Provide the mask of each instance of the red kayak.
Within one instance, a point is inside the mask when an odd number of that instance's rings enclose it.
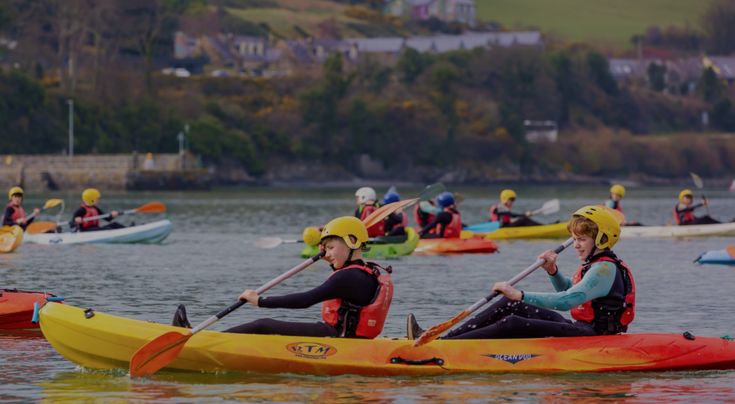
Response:
[[[26,329],[39,327],[37,323],[32,322],[35,303],[40,308],[47,301],[59,301],[63,299],[46,292],[41,292],[23,291],[15,289],[0,289],[0,329]]]
[[[445,238],[421,239],[414,253],[437,254],[450,254],[473,253],[492,253],[497,251],[497,245],[491,240],[484,239],[480,237],[474,238]]]

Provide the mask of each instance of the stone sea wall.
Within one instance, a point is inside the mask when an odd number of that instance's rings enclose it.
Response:
[[[148,189],[174,189],[207,188],[211,182],[208,171],[198,167],[196,160],[191,154],[134,154],[94,155],[76,155],[72,157],[61,155],[8,155],[0,156],[0,190],[15,185],[20,185],[29,191],[60,190],[78,190],[88,187],[95,187],[111,190]]]

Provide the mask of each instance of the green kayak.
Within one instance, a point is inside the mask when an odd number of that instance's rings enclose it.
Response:
[[[372,240],[367,244],[368,249],[362,253],[365,258],[390,258],[408,255],[412,253],[418,244],[419,240],[419,236],[413,228],[406,227],[407,238],[403,238],[403,242],[392,242],[388,241],[394,237],[386,238],[385,243],[378,239]],[[319,251],[318,245],[307,245],[301,252],[301,256],[307,258],[316,255]]]

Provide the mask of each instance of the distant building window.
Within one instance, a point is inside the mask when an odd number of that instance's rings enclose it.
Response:
[[[538,121],[524,120],[525,137],[528,142],[533,143],[549,142],[553,143],[558,140],[558,131],[556,122],[548,120],[546,121]]]

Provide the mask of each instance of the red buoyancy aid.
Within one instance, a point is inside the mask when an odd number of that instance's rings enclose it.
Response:
[[[371,227],[367,228],[368,233],[368,237],[380,237],[385,236],[385,225],[383,219]],[[371,214],[379,208],[374,205],[363,205],[365,206],[360,206],[359,211],[360,214],[359,219],[363,221]]]
[[[13,213],[10,218],[13,222],[14,223],[18,223],[16,222],[20,219],[24,219],[26,218],[26,214],[23,207],[21,206],[14,206],[11,201],[11,203],[6,204],[6,210],[8,206],[9,207],[14,208]]]
[[[502,224],[510,224],[511,222],[511,217],[509,214],[499,215],[498,212],[498,206],[497,204],[490,206],[490,221],[496,222],[497,221],[502,221]]]
[[[81,207],[85,210],[85,214],[82,217],[82,222],[80,225],[81,229],[85,229],[99,227],[99,219],[92,220],[88,221],[84,221],[84,218],[92,217],[100,215],[98,208],[95,206],[89,206],[82,204]]]
[[[444,211],[449,213],[452,215],[452,219],[449,224],[445,226],[444,232],[442,236],[444,238],[460,238],[462,229],[462,224],[461,215],[457,211],[449,209],[445,209]],[[444,225],[440,223],[435,227],[428,232],[431,234],[436,234],[441,235],[441,226]]]
[[[422,228],[433,221],[436,216],[432,214],[424,211],[420,207],[420,202],[414,205],[413,211],[414,219],[419,227]]]
[[[673,209],[673,215],[675,223],[678,225],[691,222],[695,220],[694,209],[682,211],[678,209],[679,204],[677,203]]]
[[[584,322],[591,323],[599,334],[615,334],[627,331],[627,327],[633,320],[635,316],[635,299],[636,287],[630,268],[610,251],[606,251],[594,257],[589,261],[580,266],[572,278],[572,285],[579,283],[591,266],[598,262],[612,262],[617,268],[616,277],[612,287],[607,296],[586,302],[572,309],[571,314],[574,319]]]
[[[335,327],[342,327],[340,336],[344,337],[375,338],[382,332],[392,299],[394,286],[390,274],[393,270],[389,267],[383,268],[373,262],[368,262],[364,265],[354,264],[336,270],[332,275],[338,271],[354,268],[362,270],[375,277],[379,283],[376,293],[370,304],[366,306],[357,306],[340,299],[333,299],[324,302],[322,306],[322,318],[325,323]],[[357,321],[354,325],[354,318],[350,314],[357,314]],[[384,269],[386,273],[381,273],[379,269]]]
[[[401,223],[404,228],[409,226],[409,218],[408,214],[404,212],[400,212],[400,213],[402,217],[402,223]]]

